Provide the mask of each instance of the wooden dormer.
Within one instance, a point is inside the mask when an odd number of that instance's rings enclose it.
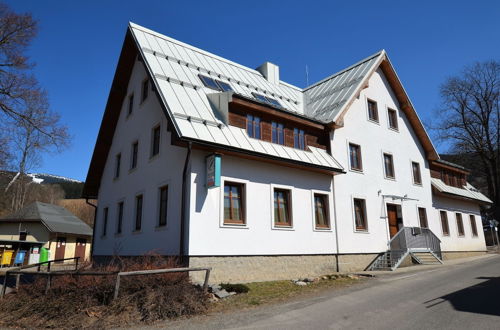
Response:
[[[440,179],[444,183],[449,186],[460,188],[466,187],[466,179],[470,172],[466,169],[458,165],[441,160],[433,161],[430,164],[431,177],[433,178]]]

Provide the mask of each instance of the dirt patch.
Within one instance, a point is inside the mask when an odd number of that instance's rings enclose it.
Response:
[[[202,313],[207,310],[207,295],[199,288],[191,284],[185,273],[171,273],[154,275],[126,277],[122,278],[119,297],[113,301],[114,284],[115,276],[58,276],[53,279],[51,290],[45,295],[46,278],[38,278],[31,284],[22,285],[18,293],[9,295],[0,302],[0,327],[43,328],[99,328],[127,326],[142,324],[149,324],[155,321]],[[144,257],[139,260],[129,261],[117,260],[113,264],[103,267],[95,267],[90,270],[107,272],[120,270],[127,271],[150,269],[171,268],[176,266],[174,262],[160,257]]]

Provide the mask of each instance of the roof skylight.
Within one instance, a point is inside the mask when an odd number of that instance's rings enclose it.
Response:
[[[199,75],[200,80],[202,81],[205,86],[206,87],[217,90],[220,90],[220,87],[215,80],[209,77],[203,75]]]
[[[277,107],[282,107],[281,105],[276,99],[272,98],[256,93],[252,93],[255,98],[260,101],[263,102],[270,104]]]

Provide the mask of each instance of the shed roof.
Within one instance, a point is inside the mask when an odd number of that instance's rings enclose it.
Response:
[[[490,204],[493,202],[486,196],[467,182],[466,185],[462,188],[455,187],[447,185],[441,180],[437,178],[431,178],[431,183],[434,188],[441,193],[453,195],[460,197],[478,201],[483,203]]]
[[[63,207],[51,204],[39,202],[34,202],[17,211],[0,219],[0,221],[41,221],[47,228],[50,232],[59,233],[92,236],[92,228],[80,219],[64,208]]]

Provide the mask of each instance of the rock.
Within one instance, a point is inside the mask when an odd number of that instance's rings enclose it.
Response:
[[[238,293],[234,292],[229,292],[229,295],[235,295]]]
[[[221,290],[221,286],[217,284],[211,284],[213,285],[209,285],[209,287],[212,293],[213,292],[219,291]]]
[[[208,300],[211,302],[217,302],[219,300],[215,295],[211,293],[209,296]]]
[[[302,281],[299,281],[295,282],[296,285],[301,286],[305,286],[308,284],[306,282]]]
[[[231,295],[225,290],[223,289],[215,292],[214,291],[215,296],[216,296],[221,299],[225,298]]]

